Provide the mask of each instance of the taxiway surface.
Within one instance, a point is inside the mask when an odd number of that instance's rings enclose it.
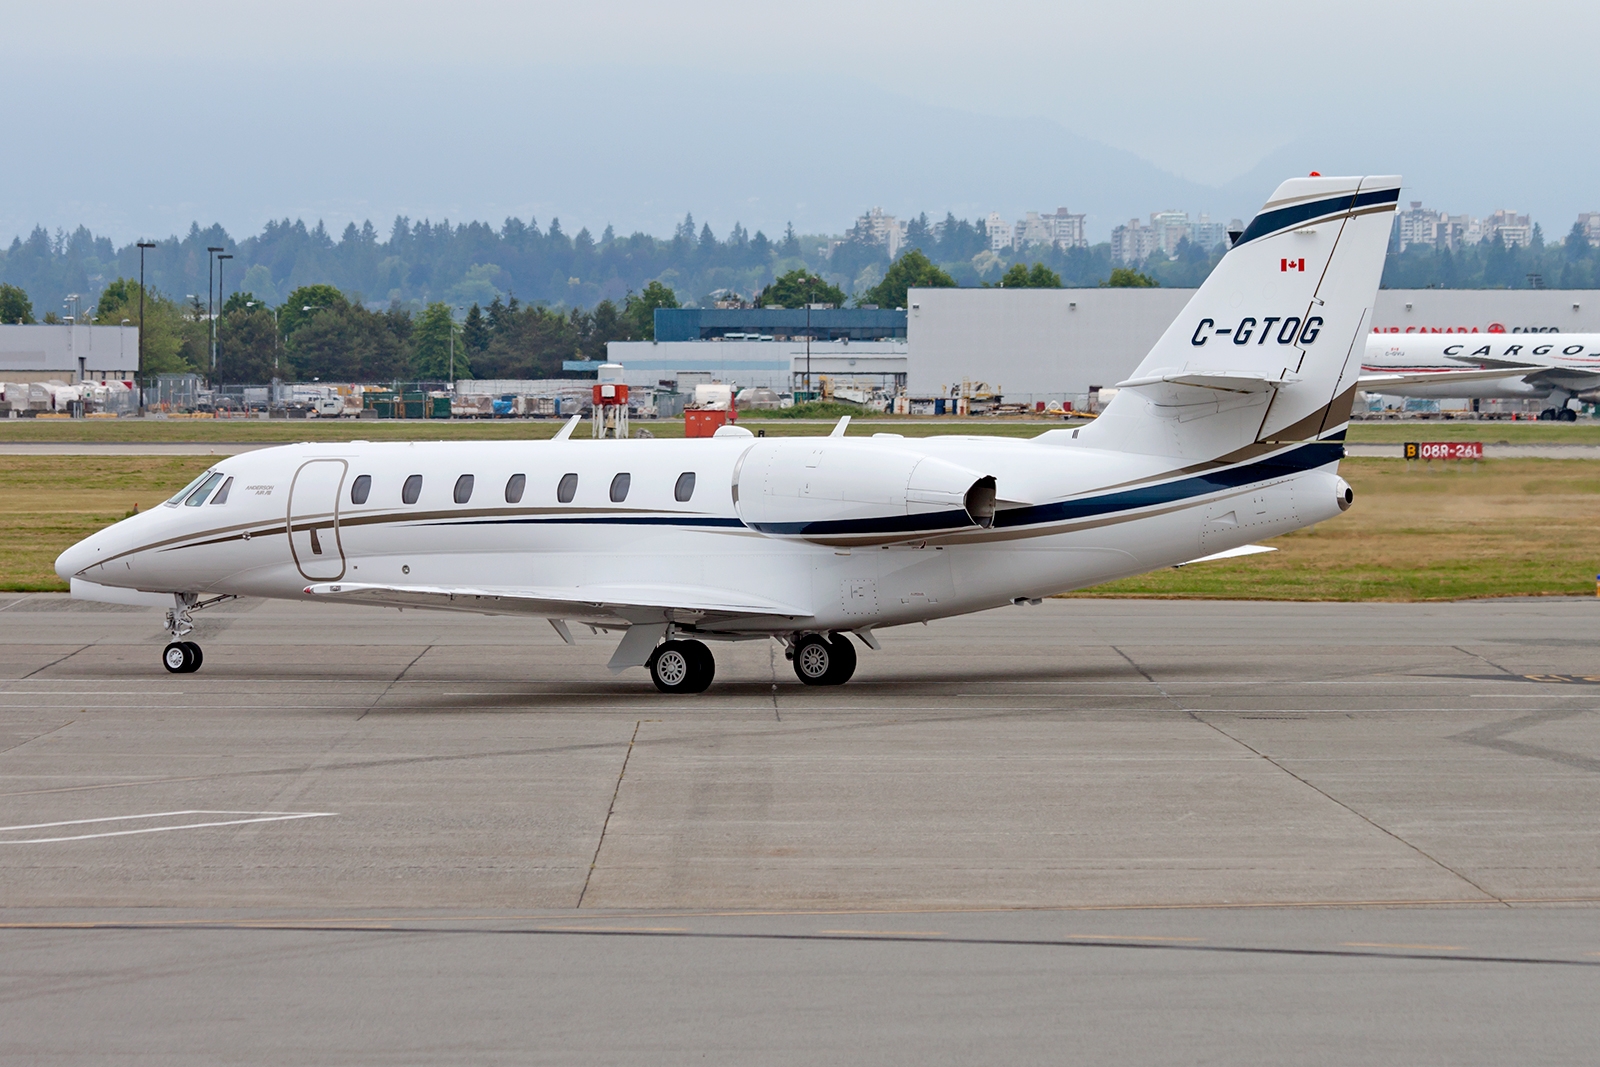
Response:
[[[608,675],[609,640],[586,636],[570,649],[542,622],[245,601],[196,616],[206,666],[188,677],[160,670],[160,612],[77,603],[56,595],[3,595],[0,609],[0,1061],[208,1062],[886,1062],[1573,1062],[1593,1048],[1600,983],[1600,603],[1587,598],[1400,605],[1060,601],[885,632],[848,687],[802,688],[774,644],[717,645],[718,682],[700,698],[662,698],[640,670]]]

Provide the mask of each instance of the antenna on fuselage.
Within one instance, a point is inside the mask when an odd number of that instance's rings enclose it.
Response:
[[[851,420],[851,415],[843,415],[828,436],[833,437],[840,437],[844,436],[849,423]]]

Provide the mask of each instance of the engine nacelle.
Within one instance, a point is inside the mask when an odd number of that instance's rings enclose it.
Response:
[[[980,472],[883,441],[836,438],[793,438],[760,440],[743,455],[733,474],[734,503],[743,523],[764,534],[836,545],[872,545],[900,542],[941,533],[991,525],[995,507],[995,479]]]

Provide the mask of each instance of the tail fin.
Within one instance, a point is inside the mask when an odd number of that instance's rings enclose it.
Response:
[[[1100,417],[1081,433],[1093,446],[1210,461],[1259,443],[1307,440],[1340,435],[1349,415],[1400,186],[1399,177],[1301,177],[1285,181],[1258,213]]]

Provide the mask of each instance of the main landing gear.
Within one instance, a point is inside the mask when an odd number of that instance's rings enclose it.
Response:
[[[645,664],[656,687],[661,693],[688,694],[705,692],[715,676],[714,658],[708,647],[699,640],[671,639],[657,646]],[[813,686],[842,685],[851,678],[857,665],[857,651],[847,635],[842,633],[825,634],[811,633],[792,639],[787,657],[792,660],[796,674],[802,683]]]
[[[813,633],[801,637],[794,645],[792,656],[795,672],[801,682],[807,685],[842,685],[850,679],[857,665],[856,650],[846,634],[836,633],[830,637]]]
[[[1577,422],[1577,412],[1569,408],[1551,408],[1541,411],[1538,417],[1538,421],[1554,421]]]
[[[703,692],[710,686],[715,674],[714,657],[705,644],[696,640],[675,640],[667,641],[657,647],[646,664],[655,685],[662,693],[683,694]]]

